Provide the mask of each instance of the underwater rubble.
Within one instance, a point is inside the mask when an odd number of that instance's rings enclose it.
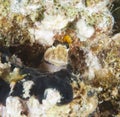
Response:
[[[8,0],[0,0],[0,117],[120,117],[120,24],[120,4],[119,0]]]

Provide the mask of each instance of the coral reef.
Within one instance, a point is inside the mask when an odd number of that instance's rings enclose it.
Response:
[[[0,0],[0,117],[48,117],[120,117],[120,24],[119,18],[120,10],[120,4],[119,0],[8,0]]]

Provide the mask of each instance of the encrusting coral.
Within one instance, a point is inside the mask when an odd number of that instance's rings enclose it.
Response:
[[[119,8],[119,0],[8,0],[0,0],[0,117],[5,117],[7,116],[12,117],[59,117],[120,117],[120,46],[119,17]]]

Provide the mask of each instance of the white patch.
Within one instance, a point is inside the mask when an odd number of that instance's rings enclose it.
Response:
[[[23,83],[23,93],[24,91],[23,97],[26,98],[30,97],[30,90],[34,84],[34,82],[32,81],[27,81]]]
[[[42,100],[43,105],[48,105],[46,106],[50,105],[48,106],[54,105],[60,102],[61,97],[62,98],[59,92],[59,91],[56,90],[56,89],[48,88],[50,89],[46,89],[44,93],[44,96],[46,96],[46,99]]]
[[[103,17],[101,23],[100,21],[97,27],[99,29],[103,31],[106,31],[111,32],[111,30],[113,27],[114,23],[114,19],[109,10],[105,10],[107,11],[103,14]]]
[[[28,12],[35,11],[40,8],[40,5],[37,5],[33,4],[26,7],[27,10],[32,10],[30,11]]]
[[[0,106],[0,117],[6,117],[7,111],[5,106],[1,105]]]
[[[31,96],[27,102],[28,111],[29,113],[28,112],[28,117],[45,117],[46,107],[45,107],[41,104],[39,103],[38,99],[36,99],[33,95],[32,98]]]
[[[29,30],[31,37],[31,43],[37,42],[43,45],[47,45],[51,46],[54,42],[54,38],[53,40],[54,35],[53,31],[42,29],[34,29],[33,28],[29,29]]]
[[[28,1],[30,0],[11,0],[10,11],[13,13],[17,13],[25,15],[29,14],[33,11],[35,11],[42,6],[38,5],[39,4],[28,4]]]
[[[23,110],[23,105],[21,103],[19,98],[17,97],[13,97],[11,96],[7,98],[6,103],[7,117],[21,117],[21,113]]]
[[[60,102],[61,97],[59,93],[56,89],[54,89],[48,88],[50,89],[46,89],[44,95],[46,95],[46,99],[42,100],[42,104],[39,103],[38,98],[37,100],[34,96],[30,97],[28,101],[27,100],[27,104],[29,115],[27,116],[32,117],[47,117],[46,113],[50,111],[48,110],[52,108],[56,105],[56,103]]]
[[[95,30],[92,26],[86,25],[88,24],[84,21],[86,20],[81,19],[77,22],[76,27],[78,32],[77,33],[78,38],[79,37],[81,41],[85,41],[89,38],[94,34]]]
[[[86,56],[86,63],[89,69],[88,71],[88,75],[89,79],[91,79],[95,77],[95,70],[97,70],[101,69],[101,64],[100,66],[99,59],[98,60],[97,56],[93,55],[91,51],[90,50]]]
[[[69,20],[69,19],[65,17],[65,16],[60,14],[56,15],[49,15],[45,14],[44,13],[45,17],[42,22],[41,22],[44,28],[48,30],[58,31],[62,29],[68,24]]]
[[[11,12],[16,13],[20,13],[25,14],[25,8],[24,10],[25,4],[26,4],[28,0],[11,0],[11,7],[10,5],[11,10],[10,8]]]

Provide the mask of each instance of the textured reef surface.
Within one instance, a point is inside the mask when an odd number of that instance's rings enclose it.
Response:
[[[120,117],[120,14],[120,0],[0,0],[0,117]]]

